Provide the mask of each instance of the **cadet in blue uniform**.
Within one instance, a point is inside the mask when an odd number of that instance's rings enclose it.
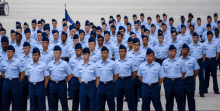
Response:
[[[20,110],[21,105],[20,102],[20,81],[24,78],[25,74],[24,68],[19,60],[20,59],[15,58],[14,56],[15,52],[15,48],[11,45],[9,45],[7,49],[7,55],[8,59],[1,62],[0,71],[1,69],[1,76],[5,78],[5,80],[3,84],[3,89],[2,93],[3,99],[3,110],[9,110],[10,108],[10,104],[12,101],[12,110]],[[19,73],[21,73],[20,77],[19,78]]]
[[[213,35],[212,31],[208,31],[207,33],[207,37],[208,41],[204,43],[205,45],[206,58],[204,63],[205,71],[205,93],[208,93],[209,82],[210,76],[210,72],[213,79],[213,89],[215,94],[220,94],[219,91],[217,79],[217,64],[216,64],[218,59],[220,50],[219,45],[218,43],[212,41],[213,37]]]
[[[60,100],[62,108],[62,110],[68,110],[67,92],[67,86],[66,82],[67,82],[71,79],[73,75],[70,67],[68,63],[67,62],[62,60],[61,57],[61,47],[57,45],[57,46],[54,47],[54,56],[55,60],[50,61],[48,65],[49,71],[51,77],[50,90],[50,101],[51,109],[49,110],[58,110],[58,100]]]
[[[16,32],[16,44],[14,45],[15,51],[16,51],[14,56],[17,57],[18,57],[22,54],[24,54],[23,47],[23,42],[21,41],[22,39],[22,35],[18,32]]]
[[[89,110],[97,110],[97,102],[96,93],[96,89],[99,83],[100,79],[98,69],[95,63],[94,63],[89,60],[90,58],[90,54],[89,47],[88,49],[87,47],[83,49],[83,62],[78,65],[76,73],[77,73],[77,76],[81,84],[80,91],[80,96],[79,94],[80,102],[80,110],[84,111]]]
[[[120,57],[117,61],[116,59],[116,64],[119,70],[119,77],[117,81],[116,82],[116,88],[117,106],[117,110],[123,110],[123,97],[125,96],[126,99],[128,104],[128,109],[131,110],[138,110],[135,107],[134,94],[132,90],[133,90],[133,86],[132,81],[137,75],[137,71],[138,69],[137,65],[126,56],[127,54],[127,50],[125,46],[124,45],[120,45],[119,48],[119,53]]]
[[[147,62],[143,62],[139,67],[138,72],[138,76],[140,81],[143,82],[142,87],[142,111],[149,110],[150,110],[150,104],[152,100],[153,105],[156,111],[157,110],[162,110],[162,107],[160,97],[160,87],[163,82],[165,75],[162,68],[160,64],[156,62],[154,62],[154,52],[149,48],[146,53],[146,56]]]
[[[108,57],[109,51],[107,47],[103,46],[101,50],[101,55],[102,59],[97,63],[98,69],[100,76],[100,80],[99,84],[97,88],[97,93],[98,107],[99,105],[98,109],[104,111],[105,109],[105,104],[107,100],[109,110],[112,111],[116,110],[115,109],[114,94],[114,82],[117,80],[118,76],[119,76],[117,67],[115,61],[110,60]]]
[[[0,49],[0,60],[1,62],[5,60],[7,60],[7,48],[9,44],[9,41],[7,37],[6,36],[2,36],[4,37],[1,37],[1,45],[2,49]],[[3,84],[5,79],[1,76],[0,77],[0,100],[3,100],[2,95]],[[4,102],[0,101],[0,110],[3,110],[3,103]]]
[[[23,80],[22,80],[20,84],[21,98],[21,110],[27,110],[27,100],[29,92],[29,83],[28,78],[26,75]],[[27,68],[27,63],[32,61],[32,54],[30,52],[31,48],[30,43],[26,42],[24,42],[23,46],[24,54],[23,54],[19,56],[19,59],[23,66],[26,71]]]
[[[69,56],[68,52],[70,45],[68,45],[67,40],[67,32],[66,34],[63,30],[61,34],[61,41],[59,45],[60,46],[62,50],[61,59],[67,62],[69,61],[69,57],[67,56]]]
[[[198,63],[200,68],[199,71],[198,75],[199,77],[199,91],[200,97],[205,97],[204,92],[204,79],[203,66],[203,62],[205,59],[205,45],[199,42],[199,35],[197,33],[193,33],[193,43],[189,45],[190,50],[189,55],[193,57],[197,60],[197,64]]]
[[[189,56],[189,46],[187,44],[183,44],[182,49],[182,56],[180,58],[184,61],[186,68],[186,74],[183,80],[183,84],[184,98],[184,109],[185,111],[186,103],[186,97],[187,99],[188,107],[190,111],[192,110],[194,111],[196,110],[195,105],[195,80],[198,74],[200,66],[199,68],[199,66],[195,58],[191,56]]]
[[[182,79],[184,78],[186,73],[184,61],[179,58],[176,57],[177,50],[175,46],[173,45],[172,44],[169,48],[169,58],[165,59],[162,64],[163,69],[165,74],[166,79],[165,84],[166,87],[165,88],[166,106],[166,110],[173,110],[174,100],[175,97],[177,104],[177,108],[178,110],[182,110],[184,109],[183,96],[183,83]]]
[[[80,84],[77,73],[77,65],[82,62],[83,62],[82,53],[82,45],[79,43],[78,42],[75,46],[75,55],[70,58],[69,63],[70,66],[72,71],[73,71],[73,78],[71,80],[70,86],[70,90],[69,92],[73,94],[70,95],[73,101],[72,102],[72,110],[76,110],[77,111],[79,107],[79,98]]]
[[[89,60],[94,63],[95,63],[99,60],[101,59],[101,55],[99,50],[94,47],[96,47],[96,43],[95,38],[91,37],[90,37],[88,41],[88,45],[90,50],[90,59]]]
[[[46,106],[45,102],[46,96],[46,89],[49,79],[49,74],[47,66],[45,62],[39,60],[40,56],[40,50],[38,48],[34,48],[32,52],[33,61],[27,63],[26,75],[27,75],[30,82],[29,88],[30,104],[30,110],[46,110]]]

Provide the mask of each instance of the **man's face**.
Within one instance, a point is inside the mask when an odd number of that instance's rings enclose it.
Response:
[[[106,29],[106,25],[102,25],[102,30],[105,31]]]
[[[96,34],[98,35],[102,33],[102,31],[100,30],[96,30]]]
[[[71,31],[70,29],[70,35],[73,36],[76,34],[76,29],[72,29]]]
[[[200,25],[201,25],[201,21],[199,20],[197,20],[197,24]]]
[[[110,35],[108,34],[106,34],[104,35],[105,41],[109,41],[110,37]]]
[[[151,24],[152,20],[150,19],[147,20],[148,24]]]
[[[15,52],[12,50],[7,50],[7,56],[8,58],[12,58],[14,56]]]
[[[59,35],[57,34],[59,33],[55,33],[53,34],[54,40],[58,40]]]
[[[155,32],[155,27],[153,25],[151,28],[151,32],[155,33],[153,32]]]
[[[220,29],[220,23],[217,24],[218,29]]]
[[[197,36],[193,36],[193,42],[196,43],[199,41],[199,37]]]
[[[139,26],[138,24],[135,24],[135,29],[138,30]]]
[[[136,21],[137,19],[137,17],[133,17],[133,21]]]
[[[84,53],[83,56],[84,61],[85,60],[89,60],[90,54],[88,53]]]
[[[67,39],[67,35],[64,34],[62,35],[61,36],[62,43],[63,41],[65,43]]]
[[[105,60],[108,58],[108,54],[109,54],[107,50],[105,51],[101,51],[101,55],[102,59],[106,59]]]
[[[144,20],[144,16],[140,16],[141,21],[143,21]]]
[[[36,23],[32,23],[32,28],[36,29],[34,28],[36,28]]]
[[[63,27],[63,31],[66,32],[68,28],[68,26],[67,25]]]
[[[186,29],[187,28],[183,27],[181,29],[181,33],[185,33]]]
[[[143,45],[148,45],[148,40],[145,36],[142,40]]]
[[[128,19],[124,19],[124,23],[127,23],[128,21]]]
[[[133,44],[131,40],[130,42],[127,42],[129,48],[133,48]]]
[[[16,33],[12,33],[11,35],[11,39],[14,40],[16,39]]]
[[[172,49],[174,50],[169,50],[169,57],[174,58],[175,58],[176,52],[177,54],[176,49]]]
[[[218,17],[219,16],[214,16],[214,20],[217,21]]]
[[[173,40],[176,40],[176,35],[177,37],[176,33],[172,33],[171,35]]]
[[[6,32],[4,31],[0,31],[1,33],[1,37],[5,36],[6,34]]]
[[[208,41],[212,41],[213,35],[207,35],[207,37]]]
[[[90,30],[90,27],[89,26],[85,26],[86,33],[87,32],[91,31]]]
[[[54,57],[55,59],[59,59],[61,55],[61,51],[54,51]]]
[[[42,28],[43,26],[44,28],[45,22],[42,21]]]
[[[98,41],[99,46],[102,46],[104,41],[103,38],[99,38]]]
[[[131,26],[129,25],[127,25],[127,31],[131,31]]]
[[[84,40],[85,34],[84,33],[80,33],[79,36],[81,40]]]
[[[149,31],[145,31],[145,35],[149,37],[150,33]]]
[[[140,42],[137,42],[133,44],[133,49],[135,50],[139,50],[140,46]]]
[[[73,41],[74,45],[79,42],[79,39],[73,39]]]
[[[101,20],[101,25],[104,21],[105,23],[105,20]]]
[[[154,53],[152,53],[147,55],[146,56],[146,60],[150,63],[152,63],[154,59]]]
[[[29,28],[28,25],[24,25],[23,27],[24,31],[26,28]]]
[[[182,48],[182,55],[186,56],[187,54],[188,56],[189,50],[188,48]]]
[[[2,42],[1,45],[2,49],[6,49],[6,51],[9,44],[8,42]]]
[[[96,45],[96,43],[94,42],[89,42],[88,44],[89,50],[94,50]]]
[[[136,34],[132,34],[131,37],[132,39],[136,38]]]
[[[76,29],[79,30],[80,28],[80,24],[76,24]]]
[[[41,30],[43,27],[43,25],[42,24],[38,24],[38,28]]]
[[[122,35],[117,35],[117,41],[120,42],[122,41]]]
[[[121,19],[121,17],[117,17],[117,18],[118,23]]]
[[[191,20],[192,20],[192,16],[189,16],[188,19]]]
[[[82,54],[82,49],[75,49],[75,52],[76,56],[81,56]]]
[[[163,16],[163,20],[166,21],[167,20],[167,16]]]
[[[207,31],[210,31],[211,29],[210,25],[208,28],[207,26]]]
[[[124,35],[125,34],[125,30],[123,29],[121,29],[120,32]]]
[[[184,23],[185,22],[185,18],[181,18],[181,22]]]
[[[52,22],[53,27],[56,27],[57,26],[57,22]]]
[[[126,55],[126,49],[120,49],[119,52],[120,57],[125,57]]]
[[[49,44],[49,42],[47,41],[42,41],[42,46],[43,48],[47,48]]]
[[[115,32],[116,28],[114,27],[110,29],[112,30],[110,31]]]
[[[207,21],[209,23],[211,23],[212,19],[210,18],[208,18]]]
[[[187,22],[187,27],[189,27],[191,23],[192,22]]]
[[[215,36],[218,37],[219,35],[219,31],[215,31]]]
[[[158,41],[162,43],[164,39],[164,37],[162,36],[158,36]]]
[[[190,28],[190,33],[193,33],[194,31],[194,27],[192,25]]]
[[[38,41],[41,41],[42,39],[42,33],[38,33],[37,35]]]
[[[156,21],[159,22],[160,18],[161,17],[156,17]]]
[[[166,31],[167,28],[166,25],[163,25],[162,28],[163,31]]]
[[[29,47],[31,46],[25,46],[24,48],[23,46],[24,53],[27,54],[29,53],[31,48]]]
[[[16,35],[16,41],[19,42],[21,41],[22,37],[21,35]]]
[[[25,33],[26,38],[30,38],[31,34],[30,31],[29,33]]]
[[[38,61],[40,57],[40,54],[39,53],[35,53],[33,54],[32,55],[33,61]]]
[[[169,23],[172,27],[173,24],[173,21],[171,20],[170,19]]]

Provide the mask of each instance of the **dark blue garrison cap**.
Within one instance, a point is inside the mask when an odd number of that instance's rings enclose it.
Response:
[[[11,50],[15,51],[15,50],[14,46],[10,45],[7,47],[7,50]]]
[[[88,41],[89,42],[95,42],[95,38],[94,37],[90,37]]]
[[[147,39],[149,38],[145,35],[141,35],[142,39],[147,38]]]
[[[128,42],[132,42],[133,40],[130,36],[127,41]]]
[[[193,36],[197,36],[199,35],[195,32],[194,31]]]
[[[95,26],[94,24],[92,27],[93,29],[97,27]]]
[[[28,42],[24,42],[23,45],[23,47],[30,46],[30,43]]]
[[[84,48],[82,53],[85,54],[85,53],[89,53],[90,55],[90,51],[89,48],[85,47],[87,48]]]
[[[57,22],[56,19],[52,19],[52,22]]]
[[[112,27],[116,28],[115,25],[112,25],[111,28],[114,28]]]
[[[16,21],[16,25],[20,25],[22,24],[18,21]]]
[[[49,24],[45,24],[44,29],[45,30],[50,30],[50,28]]]
[[[43,32],[42,35],[43,37],[47,37],[48,36],[46,32]]]
[[[215,31],[219,31],[219,29],[217,28],[215,28]]]
[[[208,31],[207,34],[208,35],[213,35],[212,31]]]
[[[42,33],[42,31],[38,30],[37,29],[37,34],[40,33]]]
[[[123,26],[121,26],[120,25],[119,30],[125,29]]]
[[[168,16],[164,13],[163,12],[163,17],[166,16]]]
[[[170,45],[169,50],[172,50],[177,48],[173,45]]]
[[[126,49],[126,47],[125,46],[121,44],[119,47],[119,51],[121,49]]]
[[[211,24],[207,24],[206,28],[207,27],[211,27]]]
[[[79,38],[78,34],[75,34],[73,38],[74,39],[78,39]]]
[[[36,19],[34,19],[33,21],[32,19],[32,23],[37,23]]]
[[[48,41],[49,43],[49,41],[48,37],[45,37],[45,35],[42,39],[42,41]]]
[[[107,47],[105,46],[103,46],[101,50],[102,51],[107,51],[108,52],[109,51]]]
[[[145,25],[143,25],[142,24],[141,29],[145,29]]]
[[[134,38],[133,41],[133,43],[136,43],[141,41],[137,38]]]
[[[214,17],[217,16],[219,15],[216,13],[214,13]]]
[[[112,14],[110,17],[111,18],[113,18]]]
[[[154,51],[150,48],[148,48],[146,52],[146,55],[148,55],[152,53],[154,53]]]
[[[5,28],[1,28],[0,32],[1,31],[6,31]]]
[[[21,29],[23,28],[19,25],[15,27],[17,28],[15,29]]]
[[[52,30],[52,34],[57,33],[59,32],[56,30]]]
[[[141,12],[140,16],[144,16],[143,12],[142,14]]]
[[[151,17],[147,17],[147,20],[152,20]]]
[[[201,18],[197,17],[199,18],[196,19],[201,21]]]
[[[98,40],[99,38],[103,38],[104,40],[104,38],[100,33],[98,36]],[[92,38],[93,38],[93,37],[92,36]]]
[[[192,19],[193,17],[192,13],[189,13],[188,16],[189,18],[191,15]]]
[[[84,30],[80,29],[79,32],[79,34],[84,33],[85,34]]]
[[[168,26],[164,23],[162,23],[162,26],[165,26],[163,25]]]
[[[39,53],[40,55],[40,51],[39,48],[35,47],[33,50],[32,54]]]
[[[124,16],[124,19],[128,19],[128,17],[126,16]]]
[[[92,32],[91,30],[90,35],[96,35],[96,34],[93,30]]]
[[[58,45],[57,45],[54,47],[54,51],[61,51],[61,47]]]
[[[16,32],[16,36],[18,35],[22,35],[18,32]]]
[[[137,15],[135,14],[133,14],[133,17],[137,17]]]
[[[62,20],[63,21],[67,21],[64,17]]]
[[[151,24],[151,27],[155,27],[155,25],[153,24]]]
[[[106,25],[106,26],[108,25],[104,22],[103,21],[102,25]]]
[[[117,17],[121,17],[119,13],[117,16]]]
[[[131,30],[130,35],[136,34],[132,31]]]
[[[15,30],[11,30],[10,34],[15,33],[17,32]]]
[[[118,30],[117,35],[121,35],[123,38],[123,34],[119,31]]]
[[[62,35],[67,35],[67,32],[66,34],[63,30],[61,34]]]
[[[8,38],[5,36],[4,35],[1,39],[1,43],[4,42],[9,42]]]
[[[160,29],[158,29],[158,33],[162,33],[164,32]]]
[[[24,25],[28,25],[25,21]]]
[[[75,49],[82,49],[82,45],[79,43],[78,43],[75,45]]]
[[[169,21],[173,21],[175,20],[171,17],[170,16]]]
[[[159,22],[164,22],[161,20],[159,20]]]
[[[185,18],[182,14],[181,18]]]
[[[45,20],[43,19],[40,20],[43,22],[45,22]]]
[[[104,34],[109,34],[110,36],[110,32],[108,31],[104,31]]]
[[[102,32],[102,28],[99,26],[95,28],[97,29],[95,30],[101,30]]]
[[[188,48],[189,50],[189,46],[188,45],[184,43],[182,47],[183,48]]]
[[[65,24],[64,22],[63,26],[67,26],[66,22]]]
[[[160,17],[159,13],[158,15],[157,13],[156,17]]]
[[[90,26],[89,23],[86,23],[85,26]]]
[[[158,33],[158,36],[163,36],[163,34],[162,33]]]
[[[76,24],[80,24],[80,22],[78,21],[76,21]]]
[[[130,25],[131,27],[131,25],[128,21],[127,25]]]
[[[42,21],[38,21],[38,24],[42,24]]]
[[[181,25],[181,28],[185,27],[186,29],[186,26],[185,25]]]
[[[24,30],[25,34],[31,32],[30,29],[31,28],[27,28]]]
[[[175,30],[171,30],[171,34],[176,33],[176,31]]]
[[[210,18],[212,19],[211,16],[207,16],[207,19]]]
[[[145,28],[144,31],[144,32],[149,31],[149,32],[151,31]]]

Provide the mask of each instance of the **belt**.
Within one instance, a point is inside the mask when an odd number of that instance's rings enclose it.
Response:
[[[124,79],[131,78],[131,76],[123,76],[121,77],[118,78]]]
[[[198,59],[196,59],[197,61],[202,60],[202,58]]]
[[[34,85],[45,83],[44,82],[44,81],[40,81],[42,82],[29,82]]]
[[[88,84],[95,81],[96,80],[92,80],[92,81],[81,82],[87,84]]]
[[[156,85],[157,84],[158,86],[158,82],[154,83],[143,83],[149,86]]]
[[[165,60],[167,58],[155,58],[161,60]]]
[[[217,58],[215,57],[209,57],[211,58],[207,57],[205,58],[210,60],[215,59]]]
[[[189,77],[185,77],[185,79],[195,78],[192,76],[187,76]]]
[[[181,80],[181,78],[165,78],[172,81],[177,80]]]
[[[100,81],[100,83],[107,84],[113,83],[113,81],[104,82]]]
[[[7,80],[18,80],[20,78],[4,78]]]
[[[53,81],[53,80],[51,81],[57,84],[65,81],[66,82],[65,78],[64,80],[58,81]]]

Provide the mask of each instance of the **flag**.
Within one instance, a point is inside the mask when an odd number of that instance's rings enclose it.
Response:
[[[72,24],[74,23],[70,17],[66,9],[65,10],[65,19],[68,21]]]

